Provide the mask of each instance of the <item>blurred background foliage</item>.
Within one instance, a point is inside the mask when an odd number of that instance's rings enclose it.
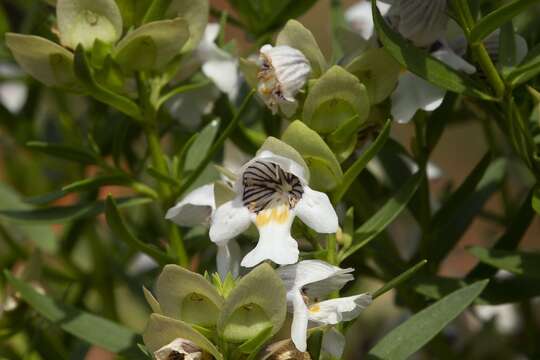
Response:
[[[64,303],[119,322],[138,333],[143,329],[149,312],[140,285],[151,287],[159,270],[155,263],[129,246],[111,232],[102,213],[108,193],[127,209],[121,213],[134,234],[144,242],[164,248],[170,239],[170,224],[163,222],[163,209],[152,198],[159,182],[175,182],[148,168],[148,152],[143,128],[123,114],[93,99],[44,86],[19,70],[3,41],[0,46],[0,266]],[[399,273],[416,260],[427,257],[429,265],[411,283],[385,295],[355,321],[347,333],[347,358],[357,359],[391,328],[443,295],[475,279],[493,277],[482,297],[414,357],[450,359],[532,359],[540,357],[540,282],[540,265],[534,256],[523,277],[523,263],[507,262],[479,266],[478,257],[493,261],[481,248],[503,243],[500,250],[517,250],[537,254],[540,247],[540,224],[531,207],[535,177],[517,156],[506,136],[477,101],[450,93],[442,107],[429,118],[444,118],[444,133],[432,150],[430,160],[443,171],[428,187],[433,208],[446,210],[431,227],[433,239],[446,238],[446,245],[434,240],[423,255],[415,252],[421,237],[427,233],[415,220],[422,202],[418,193],[405,213],[401,214],[378,239],[343,263],[356,268],[355,281],[344,293],[372,290]],[[283,26],[288,19],[297,17],[314,35],[328,60],[335,54],[334,28],[337,9],[346,9],[353,1],[304,0],[293,5],[283,0],[253,11],[245,0],[217,1],[211,1],[211,19],[219,22],[225,10],[230,16],[222,42],[246,58]],[[64,332],[58,324],[50,323],[14,296],[15,304],[5,304],[0,319],[0,357],[11,359],[110,359],[114,355]],[[411,172],[399,154],[414,158],[415,123],[392,126],[391,137],[379,154],[379,160],[357,179],[348,204],[356,206],[355,226],[368,219],[403,182],[403,174]],[[166,154],[186,153],[183,168],[188,174],[196,168],[223,126],[232,120],[235,109],[222,93],[211,113],[204,115],[201,127],[178,122],[171,110],[160,111],[162,145]],[[51,39],[56,37],[54,9],[44,0],[1,0],[0,5],[0,37],[8,31],[42,36]],[[232,166],[246,159],[244,152],[252,155],[265,135],[278,135],[280,128],[261,104],[251,103],[241,124],[244,131],[234,131],[224,151],[215,156],[214,162]],[[196,228],[182,233],[190,268],[198,272],[214,271],[214,250],[203,228]],[[540,43],[540,7],[536,6],[514,18],[514,28],[531,45]],[[124,29],[138,22],[145,14],[151,0],[116,0],[124,16]],[[471,1],[479,13],[486,15],[507,1]],[[189,189],[219,177],[219,171],[209,164]],[[513,91],[522,108],[533,108],[526,86]],[[15,292],[2,277],[1,292],[5,301]],[[193,135],[202,131],[204,141],[185,151]],[[90,184],[79,182],[105,173],[113,178]],[[537,137],[540,112],[537,108],[530,116]],[[533,90],[540,88],[538,77],[528,83]],[[429,262],[435,252],[440,262]],[[519,274],[512,276],[497,267]],[[385,182],[377,182],[382,171]]]

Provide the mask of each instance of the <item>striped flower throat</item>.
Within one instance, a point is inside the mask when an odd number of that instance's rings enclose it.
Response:
[[[272,221],[280,223],[285,223],[289,217],[289,211],[294,208],[304,193],[303,187],[299,178],[293,174],[285,171],[278,165],[272,162],[264,161],[259,160],[247,167],[242,176],[243,192],[242,197],[243,203],[251,212],[256,214],[256,224],[262,226],[267,224]]]

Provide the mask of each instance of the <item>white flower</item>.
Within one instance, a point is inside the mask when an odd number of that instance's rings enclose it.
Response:
[[[305,351],[307,331],[309,321],[324,325],[334,325],[342,321],[349,321],[358,316],[361,311],[371,303],[372,298],[369,293],[323,301],[317,301],[331,292],[340,290],[347,282],[353,279],[352,268],[342,269],[319,260],[305,260],[293,265],[284,266],[276,270],[284,283],[287,291],[287,303],[292,306],[293,318],[291,333],[291,338],[298,350]]]
[[[388,19],[394,29],[399,32],[402,36],[411,41],[415,45],[421,47],[429,47],[438,40],[445,35],[448,20],[447,9],[447,0],[400,0],[394,2],[388,13]]]
[[[215,23],[211,23],[206,26],[203,37],[196,51],[196,55],[202,63],[202,71],[207,77],[211,79],[214,83],[222,92],[226,93],[231,101],[235,100],[238,94],[239,87],[240,83],[239,78],[238,59],[220,48],[214,43],[219,33],[219,24]]]
[[[197,188],[188,194],[179,202],[167,211],[165,218],[172,221],[181,226],[185,226],[190,227],[202,224],[208,226],[211,222],[212,216],[216,207],[215,203],[214,184],[212,183]],[[236,241],[230,241],[228,242],[218,243],[217,256],[217,266],[218,272],[223,280],[230,271],[234,278],[239,275],[239,269],[240,249]]]
[[[391,97],[392,102],[391,113],[394,119],[399,123],[406,123],[410,121],[419,108],[426,111],[433,111],[439,107],[442,103],[446,90],[438,87],[432,84],[420,77],[408,71],[404,71],[399,77],[397,87]],[[440,48],[430,54],[455,70],[463,71],[470,74],[475,72],[475,68],[470,64],[456,54],[453,50],[444,45]]]
[[[199,360],[203,359],[203,354],[201,349],[191,341],[181,338],[177,338],[170,343],[155,351],[154,355],[156,360],[170,360],[174,359],[195,360]]]
[[[24,105],[26,101],[28,93],[28,89],[24,82],[15,80],[2,81],[0,85],[0,102],[6,109],[12,113],[18,113]],[[7,79],[20,77],[22,74],[20,70],[11,64],[0,64],[0,75]]]
[[[366,0],[364,0],[348,8],[345,13],[345,19],[352,29],[353,30],[361,35],[365,40],[369,40],[374,34],[374,25],[372,13],[371,2]],[[382,16],[385,16],[390,8],[390,5],[377,0],[377,6]]]
[[[252,222],[259,230],[259,239],[255,248],[242,259],[241,266],[252,267],[267,259],[279,264],[291,264],[298,261],[298,243],[291,237],[290,229],[296,215],[308,226],[320,233],[335,233],[339,227],[336,213],[326,194],[313,190],[308,186],[309,172],[307,168],[288,158],[263,150],[257,156],[242,167],[235,185],[236,197],[217,208],[213,216],[210,231],[210,239],[218,245],[226,243],[246,230]]]
[[[288,116],[293,114],[297,106],[296,95],[305,84],[309,76],[311,69],[308,59],[299,50],[285,45],[273,47],[267,44],[260,49],[260,68],[258,74],[259,85],[258,86],[258,91],[265,103],[275,115],[279,109]]]

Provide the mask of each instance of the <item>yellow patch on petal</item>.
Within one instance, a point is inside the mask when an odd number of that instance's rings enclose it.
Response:
[[[309,312],[313,313],[317,313],[321,310],[319,305],[317,304],[313,304],[315,305],[311,305],[308,309],[309,309]]]
[[[256,217],[255,221],[257,226],[260,227],[264,226],[270,223],[270,222],[274,222],[280,224],[284,224],[288,220],[290,212],[287,206],[281,206],[279,207],[274,207],[274,208],[259,212]]]

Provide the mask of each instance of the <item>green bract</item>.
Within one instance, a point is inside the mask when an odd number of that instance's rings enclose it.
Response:
[[[140,70],[155,70],[161,68],[179,54],[189,37],[188,22],[181,18],[177,18],[172,20],[165,20],[148,23],[127,34],[118,44],[114,52],[115,59],[119,64],[127,69]]]
[[[307,171],[308,167],[301,154],[292,146],[276,138],[272,137],[268,137],[258,151],[257,155],[264,151],[269,151],[277,155],[290,159],[294,161],[303,167],[304,167]],[[309,182],[309,178],[305,180]]]
[[[6,44],[13,54],[14,57],[22,69],[38,80],[49,86],[60,87],[70,89],[75,89],[79,88],[78,84],[73,72],[73,54],[59,45],[44,38],[36,36],[11,33],[6,33]]]
[[[180,17],[186,20],[188,24],[190,37],[186,44],[182,49],[182,52],[187,52],[196,48],[203,35],[208,22],[209,6],[208,0],[172,0],[166,12],[166,17],[173,18]]]
[[[204,350],[212,355],[218,360],[224,359],[223,357],[212,343],[208,339],[184,322],[183,321],[170,318],[157,314],[152,314],[145,330],[143,333],[143,340],[148,350],[153,353],[174,340],[179,338],[189,340]]]
[[[293,48],[300,50],[309,61],[312,68],[311,77],[318,78],[326,70],[327,66],[326,61],[316,41],[311,32],[296,20],[289,20],[278,36],[276,41],[276,45],[287,45]]]
[[[163,315],[184,321],[184,322],[206,327],[215,325],[221,308],[223,303],[223,300],[216,290],[205,278],[198,274],[189,271],[176,265],[167,265],[164,268],[157,281],[156,290],[156,297],[161,309]]]
[[[119,9],[114,0],[57,0],[57,19],[61,43],[70,48],[75,49],[78,44],[82,44],[85,49],[91,49],[96,38],[106,42],[112,43],[119,39],[122,33],[122,17]]]
[[[366,89],[357,78],[339,66],[333,66],[319,79],[310,87],[309,91],[304,104],[303,115],[303,121],[311,128],[322,134],[327,134],[335,130],[354,117],[357,116],[356,120],[359,126],[366,120],[369,114],[369,100]]]
[[[225,182],[221,181],[216,181],[214,184],[214,195],[216,208],[228,201],[232,200],[236,195],[236,194],[233,189],[230,188]]]
[[[218,333],[227,341],[239,343],[252,339],[272,325],[271,335],[277,333],[285,320],[286,312],[286,295],[284,285],[273,269],[267,264],[262,264],[241,279],[226,299],[217,325]]]
[[[285,131],[282,136],[282,140],[286,143],[290,145],[300,153],[310,169],[311,175],[311,181],[310,186],[317,190],[323,190],[325,191],[333,189],[341,180],[343,173],[336,157],[328,146],[318,134],[303,123],[297,120],[292,123]]]
[[[388,98],[396,86],[401,69],[401,67],[387,51],[383,48],[374,48],[366,51],[354,59],[347,65],[346,69],[360,80],[366,87],[370,100],[371,104],[377,104]]]

